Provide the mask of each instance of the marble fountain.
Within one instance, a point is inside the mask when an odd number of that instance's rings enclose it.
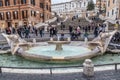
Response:
[[[80,45],[69,45],[72,43],[68,37],[68,40],[66,41],[60,41],[59,39],[56,41],[54,41],[51,37],[50,41],[49,41],[42,43],[32,42],[28,42],[22,39],[17,35],[7,35],[3,33],[2,35],[5,37],[11,49],[12,56],[13,55],[17,55],[29,60],[38,61],[42,61],[40,60],[47,61],[71,61],[82,60],[90,58],[97,56],[102,55],[106,52],[108,46],[113,36],[117,31],[116,30],[112,32],[99,33],[101,34],[96,38],[86,44],[87,43]]]

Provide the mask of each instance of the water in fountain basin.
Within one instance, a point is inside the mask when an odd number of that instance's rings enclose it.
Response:
[[[50,67],[55,66],[53,67],[57,66],[61,66],[76,65],[82,65],[83,61],[81,63],[80,61],[73,63],[58,64],[51,63],[53,62],[49,63],[50,64],[43,62],[45,63],[41,62],[36,62],[30,61],[18,56],[14,56],[10,54],[3,54],[5,55],[0,55],[0,66],[15,67]],[[101,64],[116,63],[120,63],[120,56],[117,55],[119,54],[114,54],[114,56],[111,55],[113,54],[104,54],[106,55],[95,57],[96,58],[92,58],[93,62],[95,65],[97,64]]]
[[[51,45],[49,46],[44,46],[34,47],[30,49],[27,51],[25,52],[28,52],[30,54],[34,54],[47,56],[58,57],[63,57],[70,56],[74,56],[87,53],[90,52],[91,52],[91,50],[87,48],[79,46],[80,47],[76,46],[71,46],[65,45],[63,46],[63,50],[61,51],[55,51],[55,45]]]

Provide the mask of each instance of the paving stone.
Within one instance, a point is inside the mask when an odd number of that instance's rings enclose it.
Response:
[[[117,72],[113,70],[114,71],[110,70],[112,71],[103,71],[95,72],[95,75],[92,77],[87,77],[82,74],[84,73],[70,73],[62,74],[64,73],[60,74],[52,74],[54,75],[46,74],[30,74],[26,73],[28,74],[13,73],[2,73],[2,75],[0,75],[0,80],[120,80],[120,71],[118,72]],[[109,74],[110,72],[110,76]]]

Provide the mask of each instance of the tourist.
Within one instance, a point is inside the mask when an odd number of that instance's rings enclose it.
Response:
[[[39,32],[41,39],[43,36],[43,29],[41,28],[39,28]]]
[[[29,30],[27,26],[25,29],[25,38],[29,38]]]
[[[71,34],[71,40],[79,39],[78,38],[77,30],[76,29],[72,31]]]
[[[89,26],[88,24],[88,30],[90,33],[91,28],[90,24]]]
[[[64,41],[64,32],[62,30],[61,35],[61,36],[60,40],[63,41]]]
[[[81,33],[80,31],[80,27],[78,25],[77,29],[77,33],[79,37]]]
[[[53,27],[50,27],[50,29],[49,27],[50,37],[53,37]]]
[[[85,32],[88,32],[88,27],[86,25],[85,30]]]
[[[16,32],[15,27],[12,27],[12,33],[15,34]]]
[[[70,24],[69,26],[69,33],[71,34],[73,30],[73,28]]]
[[[53,27],[53,37],[54,35],[57,36],[57,27]]]
[[[98,30],[98,26],[95,26],[94,33],[94,37],[98,37],[98,32],[99,34]]]
[[[38,36],[38,32],[37,28],[34,28],[35,34],[37,36]]]
[[[89,36],[88,32],[85,32],[84,35],[84,39],[87,38],[88,40],[88,34]]]
[[[10,35],[11,34],[11,30],[10,27],[8,27],[4,30],[6,30],[6,34]]]
[[[63,25],[64,25],[62,21],[61,23],[61,27],[60,25],[61,29],[62,31],[63,29]]]
[[[100,34],[103,30],[103,28],[101,24],[99,24],[98,27],[98,34]]]
[[[74,39],[77,39],[78,41],[78,33],[76,28],[74,31]]]
[[[20,28],[17,28],[17,32],[20,37],[21,39],[22,37],[22,32]]]

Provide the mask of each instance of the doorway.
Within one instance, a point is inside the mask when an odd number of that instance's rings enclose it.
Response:
[[[8,27],[12,27],[12,26],[11,22],[8,22]]]

